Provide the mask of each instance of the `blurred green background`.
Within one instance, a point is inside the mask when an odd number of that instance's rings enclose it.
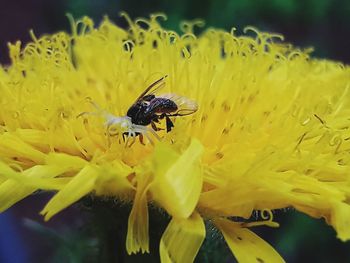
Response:
[[[69,23],[64,13],[71,13],[74,17],[91,16],[97,24],[105,14],[117,23],[126,25],[117,14],[121,11],[126,11],[132,18],[146,16],[155,12],[165,12],[169,19],[162,24],[169,29],[178,30],[180,21],[200,18],[206,21],[206,26],[228,29],[235,26],[240,34],[246,25],[256,26],[259,30],[281,33],[285,36],[286,41],[300,47],[315,47],[314,56],[350,63],[350,0],[196,0],[190,1],[150,0],[146,1],[128,0],[97,0],[91,1],[77,0],[73,1],[65,0],[58,1],[44,0],[15,0],[0,2],[0,63],[8,64],[7,42],[13,42],[19,39],[25,42],[30,40],[28,32],[32,28],[37,35],[64,30],[69,31]],[[0,262],[51,262],[56,258],[57,262],[68,262],[72,258],[80,260],[91,244],[86,245],[79,234],[83,225],[79,210],[75,206],[67,210],[60,216],[49,223],[53,233],[32,223],[23,224],[22,218],[27,217],[39,222],[43,220],[37,214],[45,202],[41,195],[29,198],[0,216]],[[350,262],[350,243],[343,243],[336,239],[336,233],[322,220],[312,219],[291,209],[275,212],[275,219],[282,224],[279,229],[257,228],[257,233],[270,242],[280,252],[287,262]],[[198,258],[198,262],[233,262],[229,252],[220,238],[206,241]],[[210,250],[216,261],[207,258],[203,253],[203,249]],[[57,241],[49,243],[52,238]],[[92,243],[97,240],[89,239]],[[45,236],[52,237],[47,240]]]

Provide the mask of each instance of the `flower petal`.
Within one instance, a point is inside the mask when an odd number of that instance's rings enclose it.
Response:
[[[78,171],[82,169],[84,166],[88,164],[89,163],[85,160],[77,156],[73,156],[68,154],[60,153],[52,153],[48,154],[45,160],[47,164],[52,165],[60,166],[61,167],[65,167],[65,169],[70,170]]]
[[[166,209],[168,213],[175,217],[182,218],[186,218],[192,214],[197,204],[202,187],[203,180],[201,167],[199,162],[203,152],[203,146],[198,140],[193,139],[190,145],[180,156],[172,149],[163,145],[156,148],[155,153],[155,161],[154,165],[155,173],[155,179],[151,189],[154,199],[162,205]]]
[[[138,174],[136,180],[137,178],[137,188],[135,197],[132,209],[129,216],[128,223],[128,228],[126,242],[126,247],[128,254],[136,253],[141,250],[143,252],[149,252],[149,224],[148,217],[147,196],[147,192],[149,188],[150,179],[149,175],[142,174]]]
[[[67,181],[67,178],[53,178],[65,172],[66,171],[65,167],[54,165],[37,165],[23,171],[19,172],[14,171],[11,167],[4,163],[0,161],[0,176],[5,179],[0,186],[0,211],[4,211],[15,203],[29,195],[35,191],[39,189],[61,189]]]
[[[33,188],[34,190],[41,189],[60,189],[62,186],[62,182],[66,181],[65,178],[52,179],[55,177],[65,172],[64,167],[44,165],[37,165],[23,171],[19,172],[15,171],[9,166],[5,163],[0,161],[0,174],[2,177],[16,181],[21,185],[27,186]]]
[[[256,262],[260,263],[267,262],[285,262],[281,256],[266,242],[259,237],[254,233],[248,229],[240,227],[239,225],[231,221],[224,219],[216,219],[214,222],[217,227],[221,230],[228,245],[238,262]]]
[[[89,165],[83,168],[77,175],[72,178],[68,184],[51,199],[41,212],[42,215],[45,215],[45,220],[49,220],[51,217],[65,208],[78,200],[82,197],[90,192],[94,189],[96,178],[98,177],[98,173],[96,169]]]
[[[184,263],[189,262],[193,262],[205,237],[205,228],[204,223],[200,215],[195,211],[189,218],[185,219],[181,219],[173,218],[169,224],[162,237],[160,243],[160,254],[161,262],[164,263],[179,262]]]
[[[43,153],[39,151],[29,144],[26,143],[19,139],[14,135],[9,133],[5,133],[0,136],[0,155],[13,158],[14,157],[18,157],[18,156],[25,159],[30,160],[37,164],[39,164],[43,163],[46,155]]]
[[[101,171],[97,180],[96,181],[96,187],[95,185],[96,194],[101,196],[105,195],[112,196],[117,196],[120,194],[124,194],[131,190],[135,189],[127,178],[128,175],[132,173],[132,169],[128,166],[117,160],[113,162],[113,165],[105,164],[101,167]]]
[[[10,207],[14,204],[23,199],[27,196],[34,192],[36,188],[25,186],[22,184],[14,180],[10,179],[5,181],[0,185],[0,212],[2,212]]]
[[[330,216],[330,219],[326,217],[327,222],[332,225],[335,229],[337,233],[337,237],[343,241],[346,241],[350,239],[350,226],[349,228],[350,222],[350,207],[349,205],[345,203],[338,202],[334,204],[333,205],[333,212]]]

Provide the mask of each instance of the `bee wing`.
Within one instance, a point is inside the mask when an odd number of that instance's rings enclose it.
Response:
[[[178,107],[178,110],[173,114],[170,115],[177,116],[183,116],[192,114],[198,110],[198,105],[195,101],[190,99],[186,97],[171,93],[172,94],[164,94],[159,96],[159,97],[169,99],[175,102]]]
[[[153,94],[157,91],[165,86],[165,79],[166,79],[168,75],[166,75],[154,82],[145,89],[146,90],[142,92],[136,100],[135,103],[140,100],[142,100],[143,97],[147,95]]]

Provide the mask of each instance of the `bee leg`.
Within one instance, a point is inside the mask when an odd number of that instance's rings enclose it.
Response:
[[[152,120],[151,125],[153,129],[153,130],[158,131],[163,130],[165,129],[157,127],[153,121]]]
[[[150,145],[154,145],[154,142],[153,141],[147,133],[145,133],[145,135],[150,143],[152,144]]]
[[[154,145],[154,141],[152,139],[150,135],[153,135],[159,142],[161,139],[157,133],[152,128],[143,126],[139,126],[138,128],[137,126],[135,130],[138,135],[140,135],[141,134],[146,137],[149,142],[153,145]]]
[[[156,132],[152,129],[147,127],[147,132],[143,134],[149,139],[149,141],[153,142],[152,141],[152,139],[151,141],[149,136],[148,133],[149,131],[159,142],[161,139]]]
[[[166,128],[167,132],[170,132],[171,130],[174,126],[174,125],[170,118],[166,115],[165,114],[166,122]]]
[[[142,145],[146,145],[145,144],[143,140],[143,134],[141,133],[139,133],[139,140]]]
[[[157,114],[155,118],[153,118],[152,122],[159,123],[160,123],[159,119],[159,115],[158,117]]]
[[[158,129],[153,121],[152,123],[151,121],[151,128],[152,126],[153,130],[158,131]]]
[[[126,141],[125,144],[125,148],[130,147],[134,144],[136,139],[135,138],[134,136],[128,136]]]
[[[164,119],[167,115],[164,113],[162,113],[159,117],[159,119]]]

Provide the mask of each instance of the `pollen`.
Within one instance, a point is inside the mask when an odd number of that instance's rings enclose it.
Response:
[[[338,238],[345,241],[350,239],[350,185],[350,119],[350,70],[348,66],[333,61],[314,59],[308,50],[298,49],[283,41],[283,37],[248,27],[243,35],[210,28],[198,36],[192,32],[197,23],[184,23],[181,34],[164,29],[158,22],[166,16],[157,15],[132,21],[126,14],[122,14],[129,26],[125,30],[105,18],[97,28],[88,17],[76,21],[70,17],[72,28],[71,33],[62,32],[38,37],[31,31],[32,42],[24,46],[19,42],[9,45],[11,64],[0,68],[0,211],[4,211],[39,189],[56,193],[40,213],[48,220],[86,195],[112,198],[132,204],[128,222],[126,249],[129,254],[149,251],[149,225],[148,208],[150,203],[165,211],[172,219],[163,234],[159,246],[161,262],[193,262],[206,235],[204,221],[209,220],[220,230],[233,254],[239,262],[283,262],[281,256],[266,242],[249,229],[262,225],[278,227],[270,211],[290,207],[315,218],[322,218],[335,229]],[[159,118],[156,131],[153,126],[135,123],[127,115],[128,110],[147,87],[165,76],[162,98],[170,98],[170,93],[185,97],[188,105],[192,105],[191,113],[168,117],[175,126],[167,133],[167,120]],[[260,213],[259,220],[243,223],[233,219],[238,217],[248,219],[256,212]]]

